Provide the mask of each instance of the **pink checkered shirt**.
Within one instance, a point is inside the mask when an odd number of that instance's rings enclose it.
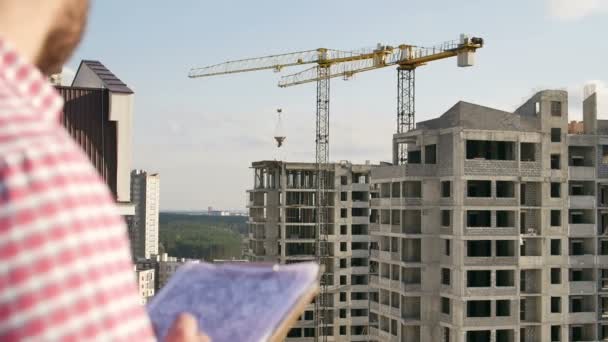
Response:
[[[24,62],[6,41],[0,40],[0,341],[34,340],[59,341],[138,341],[155,340],[149,320],[139,300],[125,226],[113,203],[110,193],[84,154],[70,138],[58,121],[63,104],[62,99],[36,68]]]

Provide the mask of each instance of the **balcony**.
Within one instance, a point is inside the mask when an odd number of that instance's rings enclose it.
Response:
[[[595,323],[597,318],[595,311],[591,312],[583,312],[569,313],[568,316],[568,323],[571,324],[580,324]]]
[[[596,282],[594,281],[571,281],[569,282],[570,288],[570,294],[594,294],[596,291]]]
[[[569,258],[569,265],[572,266],[590,266],[594,265],[595,261],[595,256],[593,255],[570,255]]]
[[[583,209],[596,207],[595,206],[596,199],[594,195],[571,195],[569,198],[570,203],[569,204],[570,208]]]
[[[500,265],[513,265],[517,264],[517,257],[514,256],[510,257],[468,257],[464,256],[464,264],[467,266],[477,266]]]
[[[353,225],[364,224],[369,224],[369,217],[367,216],[353,216],[351,220]]]
[[[379,277],[379,284],[388,288],[390,285],[391,280],[389,278]]]
[[[385,315],[390,313],[390,306],[387,301],[387,304],[379,303],[378,313],[379,312]]]
[[[465,287],[465,296],[475,297],[476,296],[490,296],[494,297],[499,296],[510,296],[518,294],[516,287],[513,286],[509,287]]]
[[[384,261],[392,260],[391,259],[391,252],[387,251],[379,251],[379,255],[378,258]]]
[[[516,316],[512,311],[512,315],[507,317],[467,317],[463,319],[463,325],[480,327],[483,326],[491,326],[489,327],[497,326],[516,325],[519,321]]]
[[[367,266],[355,266],[351,268],[352,272],[352,274],[368,274],[369,272],[369,267]]]
[[[349,308],[367,308],[368,306],[369,301],[367,300],[351,300]],[[365,318],[366,322],[367,320],[367,315]]]
[[[598,255],[597,258],[597,264],[600,265],[608,265],[608,255]],[[607,284],[607,289],[608,287],[608,282]]]
[[[400,309],[395,307],[390,306],[390,315],[396,318],[399,318],[400,316]]]
[[[531,177],[536,177],[541,176],[541,170],[542,170],[540,162],[536,161],[533,162],[529,161],[521,161],[520,164],[520,171],[522,175],[522,176]]]
[[[590,166],[569,166],[568,170],[570,179],[583,180],[595,180],[596,175],[595,168],[596,167]]]
[[[400,291],[403,292],[420,292],[421,290],[421,284],[419,283],[415,283],[407,284],[402,282],[400,285]]]
[[[380,251],[376,249],[372,249],[370,252],[370,254],[371,258],[378,259],[379,259],[379,255]]]
[[[350,186],[352,191],[359,192],[368,192],[370,189],[370,184],[360,183],[352,183]]]
[[[371,301],[369,302],[370,308],[370,309],[375,311],[378,312],[379,312],[380,308],[379,310],[379,303],[377,302]]]
[[[397,290],[398,292],[401,288],[401,282],[398,280],[391,280],[390,287],[393,290]]]
[[[369,242],[369,235],[365,234],[367,235],[352,235],[351,240],[353,242]]]
[[[518,162],[514,160],[495,160],[473,159],[469,159],[464,161],[464,171],[466,175],[486,175],[493,176],[497,175],[506,176],[517,176],[519,173],[518,166]]]
[[[595,235],[596,233],[596,228],[595,224],[572,224],[572,223],[568,225],[568,232],[569,236],[576,237],[591,237]]]
[[[368,250],[358,249],[356,250],[352,250],[352,257],[355,258],[365,258],[369,257],[369,253]]]
[[[392,341],[393,336],[389,333],[378,329],[378,336],[380,341],[388,341],[386,342]]]
[[[367,325],[368,321],[368,320],[367,316],[357,316],[355,317],[351,317],[350,320],[350,324],[353,325]],[[363,308],[363,306],[359,306],[362,308]],[[367,306],[364,307],[367,308]]]
[[[520,256],[519,258],[519,262],[520,266],[525,267],[543,267],[545,263],[544,258],[545,257],[539,256]]]
[[[499,228],[495,227],[465,227],[465,235],[470,236],[509,236],[516,235],[519,233],[516,227],[503,227]]]

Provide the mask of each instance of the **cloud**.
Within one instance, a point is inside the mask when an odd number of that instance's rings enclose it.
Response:
[[[169,129],[169,130],[172,134],[177,135],[181,134],[182,130],[182,126],[178,121],[169,119],[171,120],[167,120],[167,125]]]
[[[547,3],[550,15],[560,20],[567,21],[575,21],[591,15],[606,12],[608,12],[608,1],[602,0],[545,0]]]

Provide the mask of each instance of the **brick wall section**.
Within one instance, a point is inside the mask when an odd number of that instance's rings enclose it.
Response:
[[[541,145],[536,143],[535,150],[535,157],[533,162],[529,162],[525,161],[520,162],[520,168],[521,176],[530,177],[541,176]]]
[[[465,160],[464,165],[464,171],[466,175],[484,175],[493,176],[497,175],[514,176],[518,176],[519,172],[518,168],[517,161],[489,160]]]
[[[436,164],[406,164],[405,166],[404,164],[406,175],[409,176],[433,176],[436,174],[437,170]]]
[[[540,184],[538,183],[527,183],[525,187],[525,192],[526,190],[525,197],[526,203],[524,203],[528,206],[539,206],[540,204],[540,198],[539,194],[541,189],[540,188]]]
[[[525,225],[524,230],[527,235],[527,232],[528,228],[534,228],[538,234],[540,233],[539,228],[540,230],[539,224],[540,220],[540,210],[529,210],[525,211]],[[517,221],[519,221],[519,218],[517,218]],[[518,225],[519,227],[519,222]]]
[[[445,176],[453,174],[453,134],[444,134],[439,136],[438,162],[439,170],[439,176]]]
[[[521,166],[520,170],[521,172],[521,176],[528,177],[537,177],[541,176],[541,166],[540,162],[521,162]]]

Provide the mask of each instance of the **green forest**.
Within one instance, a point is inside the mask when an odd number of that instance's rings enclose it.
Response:
[[[159,218],[160,252],[166,252],[171,256],[204,260],[241,258],[241,245],[242,239],[247,230],[246,217],[240,216],[229,216],[225,217],[175,213],[161,213]]]

